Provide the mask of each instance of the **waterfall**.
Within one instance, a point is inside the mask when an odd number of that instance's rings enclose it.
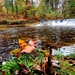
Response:
[[[75,19],[61,19],[59,20],[45,20],[41,22],[42,23],[35,25],[38,26],[68,26],[75,27]]]

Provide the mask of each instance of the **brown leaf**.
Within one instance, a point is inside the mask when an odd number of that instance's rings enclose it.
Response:
[[[18,64],[20,68],[22,73],[26,75],[29,75],[30,71],[31,72],[29,68],[25,65],[20,63],[18,63]]]
[[[15,75],[18,75],[19,74],[19,70],[16,70],[15,73]]]
[[[75,60],[70,59],[69,61],[73,63],[75,66]]]
[[[28,46],[24,48],[21,52],[22,53],[23,52],[30,53],[34,51],[35,47],[33,46]]]
[[[71,70],[75,72],[75,68],[71,67],[69,67]]]

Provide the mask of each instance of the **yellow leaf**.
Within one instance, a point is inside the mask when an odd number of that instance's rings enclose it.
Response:
[[[16,49],[15,49],[11,51],[10,50],[10,54],[15,54],[21,50],[18,48]]]
[[[20,48],[21,50],[25,48],[28,44],[24,41],[26,40],[18,39],[18,44],[19,42]]]
[[[22,43],[26,43],[24,42],[26,41],[19,39],[18,40],[19,45]]]
[[[35,15],[38,19],[39,17],[39,15],[37,11]]]

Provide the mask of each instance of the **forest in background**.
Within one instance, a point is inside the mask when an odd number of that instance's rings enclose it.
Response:
[[[32,0],[0,0],[0,18],[1,22],[3,20],[15,20],[13,19],[17,20],[15,19],[20,20],[27,20],[29,22],[33,21],[32,22],[48,19],[52,19],[50,20],[58,19],[71,18],[75,18],[75,0],[40,0],[39,6],[36,7],[34,1]]]

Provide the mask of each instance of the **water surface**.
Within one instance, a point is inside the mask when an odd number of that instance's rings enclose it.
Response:
[[[19,48],[18,41],[18,39],[24,38],[26,40],[27,38],[27,40],[31,38],[31,39],[36,37],[38,39],[42,41],[47,42],[51,45],[56,46],[58,48],[60,48],[64,46],[71,46],[75,44],[75,28],[70,26],[67,26],[67,27],[56,25],[58,26],[54,26],[48,25],[50,26],[42,25],[44,26],[39,26],[25,27],[19,27],[13,28],[15,27],[3,30],[0,30],[0,56],[2,56],[6,55],[7,57],[7,53],[8,53],[12,50],[18,48]]]

